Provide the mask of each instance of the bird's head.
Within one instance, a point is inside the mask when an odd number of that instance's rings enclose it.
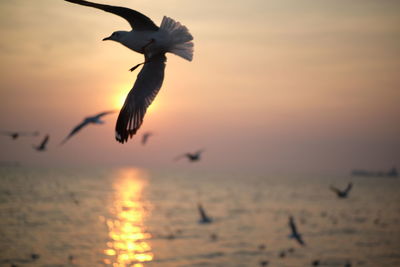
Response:
[[[121,41],[124,37],[126,34],[126,32],[124,31],[117,31],[113,32],[110,36],[103,39],[103,41],[110,40],[116,41],[117,42],[121,42]]]

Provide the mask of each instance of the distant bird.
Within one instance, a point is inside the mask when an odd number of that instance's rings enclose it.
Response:
[[[343,191],[336,188],[332,186],[330,186],[330,189],[334,192],[336,193],[339,198],[347,198],[349,193],[352,188],[353,184],[350,182],[345,190],[343,190]]]
[[[199,161],[201,157],[201,153],[205,150],[200,150],[194,153],[187,153],[180,155],[179,156],[175,158],[175,161],[185,157],[191,162]]]
[[[319,261],[321,260],[316,260],[312,261],[311,265],[314,266],[319,266],[321,262]]]
[[[305,243],[302,238],[301,234],[297,231],[297,228],[295,224],[293,216],[290,216],[289,219],[289,227],[290,227],[292,232],[290,236],[288,237],[293,238],[301,245],[304,246],[305,244]]]
[[[40,133],[36,131],[34,132],[17,132],[7,131],[3,131],[1,132],[0,133],[1,135],[8,136],[15,140],[21,136],[38,136],[39,134]]]
[[[130,69],[132,71],[141,65],[143,66],[131,90],[128,95],[117,119],[115,136],[117,141],[121,143],[127,142],[129,138],[132,138],[140,127],[148,107],[153,101],[161,87],[163,82],[166,58],[165,54],[169,52],[179,56],[189,61],[193,59],[193,38],[186,27],[168,17],[164,16],[160,26],[155,25],[151,19],[137,11],[122,7],[99,4],[81,0],[65,0],[69,2],[96,8],[119,16],[127,20],[132,28],[132,31],[116,31],[110,36],[103,39],[116,41],[136,52],[144,54],[145,62],[138,64]]]
[[[198,209],[200,214],[200,218],[199,223],[211,223],[212,221],[212,219],[208,216],[207,215],[202,205],[199,202],[198,207]]]
[[[259,250],[265,250],[266,248],[267,247],[263,244],[260,244],[258,247]]]
[[[145,132],[142,136],[142,145],[145,145],[147,142],[149,138],[149,137],[155,135],[151,132]]]
[[[61,145],[63,144],[70,138],[86,126],[90,124],[102,124],[105,122],[100,120],[103,116],[116,112],[117,111],[105,111],[107,112],[102,112],[98,114],[93,116],[87,117],[71,131],[67,137],[62,141]]]
[[[40,145],[36,146],[34,146],[32,147],[38,151],[45,151],[46,149],[47,144],[49,140],[49,135],[47,134],[44,138]]]
[[[211,241],[217,241],[218,239],[218,235],[216,233],[212,233],[210,236]]]
[[[31,254],[31,258],[34,260],[36,260],[40,258],[40,256],[41,255],[35,253]]]

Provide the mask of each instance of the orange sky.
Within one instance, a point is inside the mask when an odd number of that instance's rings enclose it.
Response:
[[[116,108],[135,80],[138,72],[131,73],[127,70],[142,60],[142,56],[114,42],[100,41],[115,30],[129,30],[129,25],[121,18],[95,9],[79,6],[59,0],[14,0],[0,2],[0,104],[0,130],[39,130],[42,134],[50,133],[49,151],[39,155],[31,149],[31,144],[40,142],[41,137],[15,140],[0,135],[0,161],[15,161],[38,164],[97,164],[130,164],[149,167],[187,165],[183,162],[177,163],[171,161],[178,154],[203,148],[207,149],[200,166],[222,168],[244,168],[270,170],[333,170],[346,172],[352,168],[386,169],[394,165],[400,166],[400,85],[400,2],[396,1],[263,1],[171,1],[165,0],[141,1],[133,0],[100,2],[130,7],[146,14],[158,25],[165,14],[185,24],[196,39],[193,63],[169,54],[163,87],[145,118],[141,131],[153,130],[156,134],[146,147],[141,147],[137,139],[121,146],[113,139],[116,115],[107,116],[105,125],[89,127],[74,137],[62,148],[57,145],[83,117],[102,111]]]

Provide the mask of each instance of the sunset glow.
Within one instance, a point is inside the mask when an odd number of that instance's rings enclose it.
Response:
[[[39,131],[42,135],[51,134],[48,152],[38,157],[31,149],[31,142],[12,142],[6,137],[0,138],[1,153],[0,161],[16,161],[29,164],[74,164],[97,163],[115,165],[137,163],[157,168],[161,163],[168,167],[175,166],[167,158],[191,148],[202,147],[213,148],[203,163],[205,167],[274,170],[347,170],[357,167],[369,166],[376,169],[383,169],[400,164],[400,127],[398,123],[400,89],[398,44],[400,39],[400,2],[364,0],[362,6],[359,2],[298,0],[278,1],[206,1],[201,3],[194,1],[141,1],[103,0],[99,2],[132,8],[144,13],[159,26],[163,16],[170,16],[188,27],[194,38],[194,58],[190,63],[168,52],[164,81],[160,91],[147,111],[138,135],[146,128],[160,133],[153,151],[136,149],[138,137],[123,145],[118,145],[114,133],[118,115],[106,117],[105,124],[83,130],[80,139],[58,150],[54,147],[82,117],[106,110],[120,110],[141,69],[130,72],[131,67],[143,61],[143,55],[129,50],[117,42],[101,40],[116,30],[130,30],[129,23],[113,14],[63,1],[45,0],[37,1],[19,0],[15,1],[0,1],[0,28],[3,37],[0,47],[0,120],[3,130]]]

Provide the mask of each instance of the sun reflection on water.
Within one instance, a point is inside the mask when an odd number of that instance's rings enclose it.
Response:
[[[106,219],[110,241],[106,244],[108,248],[103,251],[107,258],[103,260],[105,264],[115,267],[123,267],[128,266],[143,267],[141,263],[151,261],[154,256],[151,250],[150,244],[146,241],[152,236],[145,231],[143,220],[147,212],[141,199],[142,191],[147,182],[146,177],[146,173],[138,169],[132,168],[119,169],[113,186],[115,190],[115,197],[111,208],[111,212],[115,217],[112,219]]]

